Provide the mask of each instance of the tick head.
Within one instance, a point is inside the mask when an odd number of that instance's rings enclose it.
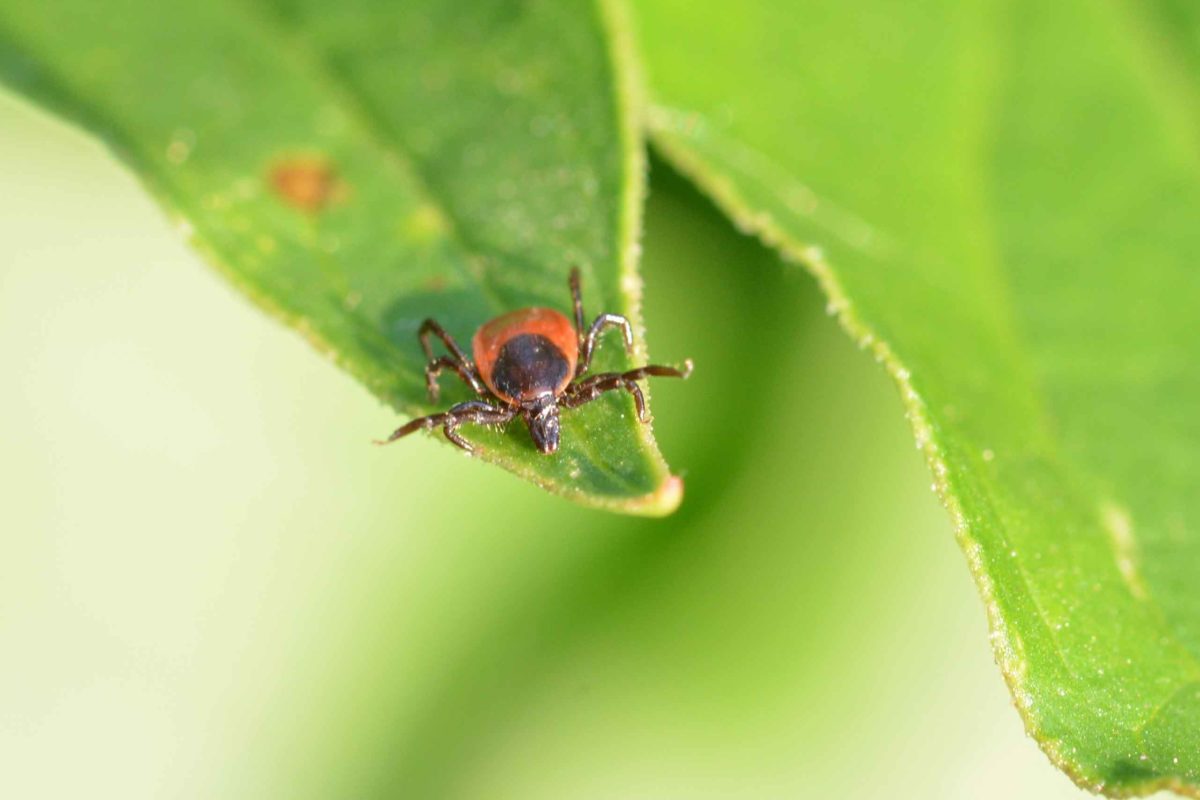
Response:
[[[560,426],[558,408],[552,396],[545,396],[528,410],[526,417],[532,440],[540,452],[544,454],[554,453],[558,448],[560,437]]]

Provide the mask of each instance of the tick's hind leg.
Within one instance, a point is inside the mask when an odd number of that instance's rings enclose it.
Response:
[[[686,359],[682,370],[674,367],[659,365],[649,365],[621,373],[623,378],[636,381],[649,376],[666,377],[674,377],[685,379],[689,377],[693,369],[693,363],[691,359]]]
[[[634,380],[626,379],[622,373],[602,373],[569,387],[559,403],[566,408],[574,408],[592,401],[605,392],[624,388],[633,396],[639,420],[643,422],[647,422],[645,399],[641,389]]]
[[[516,415],[517,409],[513,407],[500,408],[478,400],[473,400],[457,404],[444,412],[414,419],[397,429],[385,440],[377,441],[376,444],[388,444],[419,430],[427,430],[441,426],[447,439],[468,452],[473,452],[473,447],[456,432],[457,427],[464,423],[495,425],[507,423]]]
[[[437,382],[437,377],[443,369],[453,369],[479,396],[485,396],[486,392],[480,381],[473,364],[466,356],[453,337],[431,318],[427,318],[422,324],[418,332],[418,338],[428,360],[425,370],[427,386],[431,401],[436,402],[440,393]],[[434,357],[429,338],[431,334],[441,339],[453,357]]]
[[[625,389],[633,396],[639,420],[643,422],[648,422],[647,411],[644,396],[636,381],[649,376],[688,378],[692,370],[692,362],[688,359],[683,370],[672,367],[657,365],[649,365],[622,373],[604,373],[593,376],[570,386],[564,394],[560,404],[568,408],[574,408],[596,399],[602,393],[618,389]]]

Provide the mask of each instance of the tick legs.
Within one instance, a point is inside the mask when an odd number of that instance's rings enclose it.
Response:
[[[581,350],[584,340],[584,315],[581,296],[580,271],[578,267],[573,267],[570,274],[569,283],[572,296],[575,324]]]
[[[425,368],[426,382],[431,402],[436,402],[441,394],[437,381],[438,377],[443,369],[451,369],[480,396],[487,395],[484,388],[471,367],[460,362],[450,357],[444,356],[431,360]]]
[[[432,348],[429,342],[429,335],[435,335],[440,339],[459,362],[466,364],[470,362],[451,335],[447,332],[433,318],[426,318],[418,330],[418,337],[427,359],[432,360],[433,356]]]
[[[425,369],[427,387],[431,401],[436,402],[440,394],[437,379],[443,369],[453,369],[478,395],[485,396],[485,391],[471,363],[451,335],[447,332],[434,320],[430,318],[423,322],[418,332],[418,338],[429,362]],[[429,338],[431,334],[441,339],[453,356],[434,358]]]
[[[579,360],[576,371],[576,377],[580,376],[586,372],[590,364],[598,336],[608,327],[617,327],[621,329],[625,346],[627,353],[631,353],[633,348],[633,336],[631,324],[627,318],[621,315],[605,313],[597,317],[593,322],[584,339],[580,348]]]
[[[574,408],[596,399],[602,393],[618,389],[625,389],[633,396],[639,420],[643,422],[648,421],[644,396],[636,381],[651,376],[687,378],[692,372],[692,362],[688,359],[683,370],[672,367],[657,365],[649,365],[622,373],[604,373],[593,376],[568,387],[559,404],[567,408]]]
[[[572,294],[574,317],[579,343],[579,357],[575,377],[583,375],[589,367],[598,336],[608,327],[619,327],[622,331],[626,352],[632,352],[633,344],[632,328],[628,319],[621,315],[606,313],[597,317],[585,333],[584,313],[581,296],[580,272],[577,266],[571,269],[569,284]]]
[[[518,410],[514,407],[499,408],[478,400],[473,400],[457,404],[444,412],[414,419],[397,429],[385,440],[375,442],[379,444],[388,444],[418,430],[426,430],[441,426],[447,439],[468,452],[473,452],[473,447],[456,432],[457,427],[464,423],[495,425],[506,423],[513,419]]]

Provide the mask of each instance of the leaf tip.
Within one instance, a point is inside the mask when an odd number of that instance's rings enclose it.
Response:
[[[635,515],[650,517],[663,517],[668,516],[678,509],[683,499],[684,493],[684,481],[680,476],[670,475],[651,493],[633,498],[623,504],[622,510]]]

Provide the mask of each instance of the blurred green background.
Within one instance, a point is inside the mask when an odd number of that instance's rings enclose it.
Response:
[[[982,608],[888,380],[829,320],[811,280],[738,233],[662,163],[653,161],[644,246],[645,313],[654,356],[697,361],[692,381],[653,383],[656,436],[688,487],[682,510],[665,521],[630,519],[577,508],[427,438],[377,450],[368,444],[399,420],[294,335],[249,306],[192,254],[136,184],[95,143],[7,95],[0,96],[0,340],[5,390],[0,396],[0,463],[5,489],[0,520],[0,797],[794,798],[798,797],[1053,798],[1083,796],[1027,740],[991,656]]]

